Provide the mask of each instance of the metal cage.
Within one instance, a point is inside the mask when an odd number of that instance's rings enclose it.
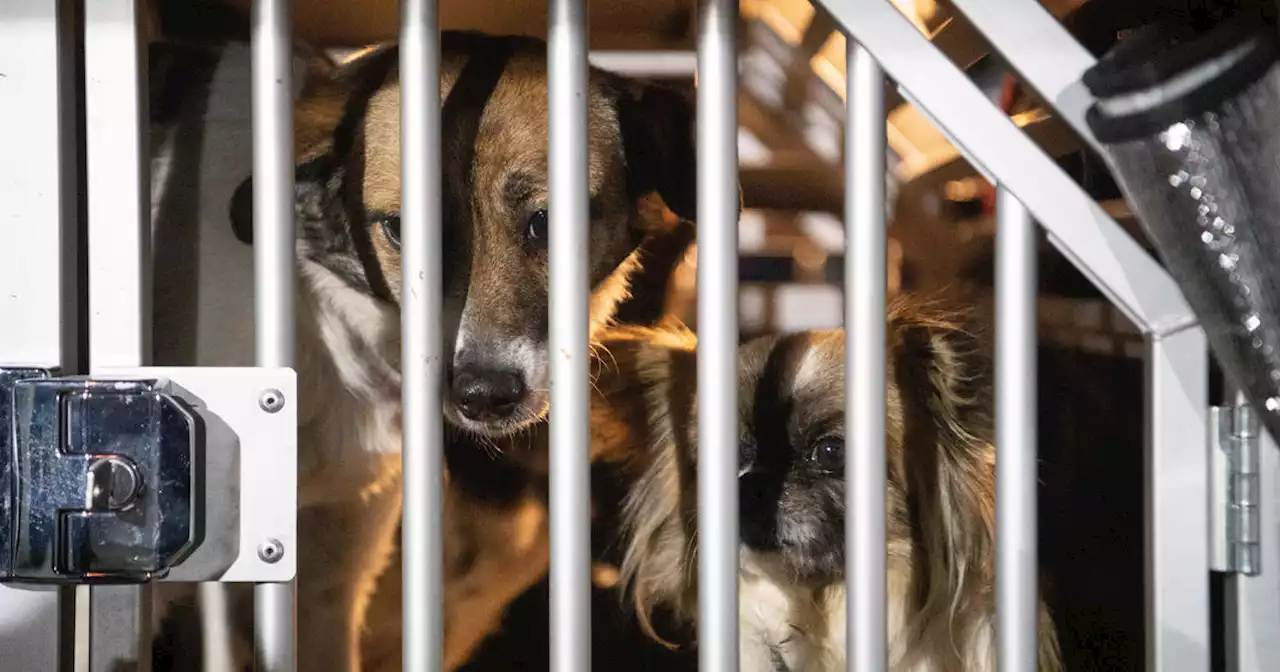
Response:
[[[1170,276],[887,0],[820,2],[848,39],[844,189],[845,254],[844,309],[848,339],[847,413],[858,450],[850,453],[847,537],[849,670],[884,670],[886,661],[884,376],[885,248],[885,82],[927,114],[989,181],[997,185],[998,657],[1000,670],[1036,669],[1036,227],[1135,324],[1146,345],[1146,667],[1163,672],[1208,670],[1211,633],[1210,570],[1218,567],[1211,549],[1208,357],[1204,335]],[[149,365],[150,311],[146,59],[138,0],[91,0],[82,5],[84,72],[76,72],[73,2],[6,0],[0,11],[0,223],[10,247],[0,271],[0,361],[79,373]],[[698,477],[700,530],[700,669],[737,670],[737,500],[738,188],[736,0],[700,0],[697,26],[698,220],[698,426],[703,448]],[[588,670],[590,658],[589,553],[586,104],[587,24],[584,0],[549,0],[551,269],[552,406],[551,669]],[[403,244],[403,404],[406,409],[441,405],[440,301],[440,208],[439,92],[435,84],[440,66],[436,0],[401,0]],[[256,362],[262,368],[294,367],[293,83],[289,0],[255,0],[252,13]],[[91,651],[89,670],[107,669],[111,660],[143,660],[150,624],[148,586],[68,586],[46,594],[0,587],[0,657],[6,670],[64,669]],[[404,413],[404,627],[423,636],[404,638],[404,669],[441,669],[441,496],[443,420],[438,413]],[[1040,5],[1030,0],[954,0],[955,8],[1088,145],[1099,147],[1083,118],[1091,100],[1079,79],[1094,60]],[[1261,670],[1280,656],[1275,514],[1262,509],[1267,538],[1260,575],[1233,577],[1227,645],[1240,670]],[[295,670],[295,605],[290,582],[256,586],[257,664],[263,671]],[[1276,456],[1269,449],[1263,458],[1262,493],[1275,492]],[[75,119],[77,96],[84,99],[84,138]]]

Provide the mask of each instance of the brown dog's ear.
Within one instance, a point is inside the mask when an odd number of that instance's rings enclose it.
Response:
[[[649,193],[657,193],[671,211],[684,220],[697,221],[697,123],[694,105],[688,96],[668,86],[613,77],[612,81],[617,93],[617,109],[628,170],[629,191],[634,201]],[[742,201],[739,187],[739,213]]]
[[[332,213],[331,206],[338,202],[342,179],[346,174],[345,162],[354,142],[361,141],[357,128],[369,99],[396,62],[394,49],[382,48],[343,70],[320,51],[298,43],[294,52],[306,61],[305,84],[302,95],[294,106],[294,154],[298,164],[295,171],[295,214],[301,220],[319,220]],[[248,177],[236,188],[230,203],[230,222],[237,239],[246,244],[253,244],[253,179]],[[338,82],[340,76],[356,82],[355,86]],[[360,105],[351,107],[353,99]]]

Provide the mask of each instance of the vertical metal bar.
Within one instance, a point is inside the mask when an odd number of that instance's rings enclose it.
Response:
[[[699,659],[702,672],[729,672],[738,670],[738,568],[739,564],[737,355],[738,338],[737,119],[736,83],[737,79],[736,28],[738,9],[737,0],[701,0],[698,21],[697,112],[698,199],[697,324],[699,339],[697,363],[699,451],[698,469],[699,571]]]
[[[127,663],[128,669],[140,672],[150,672],[152,659],[152,629],[153,591],[151,586],[93,586],[90,590],[89,672],[114,672]]]
[[[254,0],[251,12],[253,167],[253,206],[255,273],[255,326],[256,364],[265,367],[293,367],[295,358],[294,315],[294,173],[292,99],[292,58],[290,0]],[[292,582],[255,585],[255,669],[270,672],[291,672],[296,669],[295,623],[296,601]]]
[[[13,248],[0,266],[0,287],[5,288],[0,304],[0,334],[0,364],[59,368],[70,373],[80,372],[80,312],[77,217],[75,68],[72,55],[77,35],[69,3],[54,3],[47,0],[6,0],[0,7],[0,100],[9,104],[0,104],[0,147],[6,148],[0,171],[0,234]],[[74,588],[54,592],[21,590],[0,585],[0,657],[6,670],[72,670],[76,641]]]
[[[434,409],[441,409],[442,362],[440,317],[442,308],[442,246],[440,149],[439,34],[437,0],[402,0],[400,51],[402,207],[402,397],[403,415],[403,606],[404,632],[414,634],[403,638],[403,669],[433,672],[443,669],[442,555],[443,415]]]
[[[87,195],[88,203],[90,336],[89,355],[91,369],[145,366],[151,360],[151,238],[146,45],[138,0],[97,0],[85,4],[85,67]]]
[[[204,672],[228,672],[234,669],[234,640],[232,630],[232,619],[227,597],[226,584],[214,582],[202,582],[197,585],[198,601],[200,605],[201,658]]]
[[[5,289],[0,306],[0,332],[0,362],[13,365],[56,366],[75,372],[79,351],[75,250],[78,245],[75,172],[75,100],[63,83],[75,73],[69,52],[76,35],[62,4],[39,0],[6,0],[0,7],[0,97],[0,146],[5,148],[0,167],[0,232],[13,248],[0,266],[0,286]]]
[[[1189,672],[1210,669],[1208,476],[1209,468],[1207,451],[1208,353],[1203,330],[1197,326],[1148,341],[1146,364],[1146,494],[1145,503],[1146,669],[1155,672]]]
[[[89,258],[89,361],[91,372],[110,367],[137,367],[151,363],[151,241],[146,42],[139,0],[97,0],[84,4],[86,152]],[[148,586],[95,586],[89,589],[89,672],[107,672],[124,663],[142,672],[151,670],[152,587]]]
[[[1036,509],[1037,460],[1036,437],[1037,360],[1036,337],[1037,267],[1035,225],[1025,207],[1002,185],[997,192],[996,281],[996,396],[997,494],[996,575],[998,669],[1004,671],[1037,670],[1037,532]]]
[[[845,372],[847,442],[858,449],[846,451],[846,526],[846,572],[849,578],[849,599],[847,603],[847,669],[862,672],[885,671],[887,664],[886,521],[885,498],[886,476],[886,345],[887,238],[885,219],[885,154],[886,132],[883,74],[873,57],[853,40],[847,40],[845,168],[846,271],[845,282],[846,347]]]
[[[584,0],[550,0],[549,5],[548,59],[550,124],[549,141],[550,200],[549,217],[550,310],[551,394],[550,438],[551,444],[551,669],[562,672],[590,670],[591,648],[590,569],[590,493],[588,439],[589,390],[588,381],[588,240],[587,110],[588,88],[587,9]]]

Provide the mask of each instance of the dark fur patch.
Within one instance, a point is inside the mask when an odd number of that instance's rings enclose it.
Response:
[[[359,132],[355,137],[343,173],[342,205],[346,214],[348,238],[359,266],[363,271],[364,283],[354,285],[366,287],[376,298],[388,302],[394,302],[394,296],[389,284],[392,280],[387,278],[374,249],[369,227],[373,224],[369,219],[364,200],[364,179],[366,167],[366,152],[365,133]],[[348,254],[346,261],[351,260]]]
[[[657,85],[641,86],[617,76],[605,78],[606,86],[613,89],[628,173],[628,194],[633,202],[645,194],[657,192],[675,215],[690,221],[696,220],[697,213],[695,117],[687,99],[674,89]]]
[[[805,351],[806,335],[791,334],[781,338],[770,350],[752,396],[751,414],[747,419],[744,436],[740,446],[740,459],[743,465],[751,465],[751,471],[739,478],[741,534],[745,544],[760,550],[779,550],[779,512],[784,488],[795,459],[789,427],[794,408],[791,391],[794,374]]]
[[[447,467],[456,487],[465,492],[470,498],[494,507],[515,507],[531,489],[538,489],[537,476],[517,461],[504,454],[496,454],[482,441],[461,433],[449,435],[444,448]],[[535,435],[525,437],[533,446],[545,442],[545,432],[541,425],[528,430]],[[506,443],[506,448],[514,450],[520,443],[522,438],[511,438]]]
[[[664,319],[667,310],[666,301],[674,273],[696,236],[696,230],[693,224],[686,220],[679,223],[670,235],[652,237],[639,248],[640,269],[632,277],[630,285],[631,297],[619,306],[616,316],[617,323],[647,326],[652,326]]]
[[[448,129],[441,146],[442,180],[442,219],[451,224],[448,229],[458,231],[470,231],[472,223],[476,145],[482,116],[516,47],[514,40],[495,40],[493,44],[473,54],[463,67],[443,106],[441,117],[441,129]],[[454,249],[450,244],[445,249]]]
[[[747,430],[755,439],[755,445],[746,448],[754,449],[749,457],[752,462],[760,461],[765,468],[786,468],[790,462],[790,448],[791,442],[788,428],[794,405],[791,391],[795,374],[806,351],[806,335],[802,333],[785,335],[771,349],[753,394],[752,411]]]
[[[443,262],[446,287],[450,277],[465,277],[470,271],[473,228],[476,149],[481,119],[510,60],[525,40],[517,37],[488,37],[475,33],[462,33],[451,36],[446,45],[471,48],[472,54],[460,72],[443,105],[441,112],[441,127],[444,134],[441,141],[441,195],[442,221],[448,224],[442,228],[442,248],[451,252],[444,256]]]

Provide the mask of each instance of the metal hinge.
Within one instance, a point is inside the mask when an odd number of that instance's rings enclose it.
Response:
[[[1210,460],[1213,477],[1211,485],[1211,525],[1213,529],[1213,570],[1255,576],[1261,572],[1260,523],[1260,468],[1259,464],[1260,430],[1259,420],[1252,408],[1246,405],[1211,407],[1209,420]]]

